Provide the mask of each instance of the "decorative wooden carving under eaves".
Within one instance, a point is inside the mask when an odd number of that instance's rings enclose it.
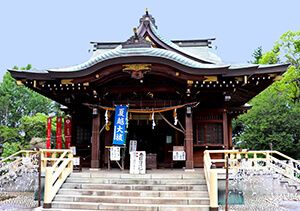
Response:
[[[128,73],[132,75],[130,76],[135,79],[141,79],[143,78],[145,73],[149,72],[151,69],[151,64],[125,64],[127,65],[123,65],[123,71]]]
[[[210,81],[213,82],[218,81],[218,77],[216,76],[204,76],[205,80],[203,81],[210,82]]]
[[[61,79],[61,84],[65,84],[63,85],[69,84],[73,84],[73,82],[74,84],[73,79]]]

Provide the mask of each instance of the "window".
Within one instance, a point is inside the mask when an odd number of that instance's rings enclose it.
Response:
[[[216,144],[223,144],[223,127],[222,123],[198,123],[200,124],[196,124],[194,137],[195,143],[193,143],[197,145]]]
[[[91,137],[91,133],[89,128],[82,128],[84,127],[77,126],[76,134],[76,138],[77,144],[79,144],[90,143]]]
[[[214,113],[210,112],[202,112],[195,115],[194,132],[194,145],[222,145],[223,143],[223,117],[222,113],[218,113],[218,112]]]

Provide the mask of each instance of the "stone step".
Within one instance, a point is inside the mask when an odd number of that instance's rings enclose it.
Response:
[[[170,170],[170,171],[166,173],[165,171],[162,173],[149,173],[141,175],[141,174],[136,175],[127,173],[120,173],[120,171],[116,172],[114,171],[110,171],[82,172],[75,172],[70,175],[69,178],[109,178],[130,179],[143,179],[141,178],[148,179],[189,179],[193,178],[198,179],[205,179],[204,174],[203,172],[199,171],[192,172],[174,171]]]
[[[73,210],[84,210],[82,209],[91,210],[131,210],[152,211],[183,211],[181,210],[188,211],[208,211],[210,206],[206,205],[175,205],[153,204],[131,204],[109,203],[103,203],[81,202],[62,202],[54,201],[52,204],[52,209],[47,209],[50,211],[66,209]]]
[[[106,178],[69,178],[65,181],[67,182],[74,183],[88,183],[115,184],[140,184],[155,185],[159,185],[178,184],[195,185],[202,184],[206,184],[206,181],[203,179],[193,179],[195,178],[187,179],[144,179],[146,178],[138,179],[124,179],[114,178],[116,179]]]
[[[67,182],[63,184],[62,188],[75,189],[88,189],[109,190],[145,190],[166,191],[200,191],[207,190],[207,188],[206,184],[190,185],[181,184],[173,185],[175,184],[161,185],[152,185],[132,184],[117,184],[119,185],[113,184],[107,184],[87,183],[82,183],[84,184],[78,183],[73,183]]]
[[[209,205],[209,198],[191,197],[139,197],[117,196],[93,196],[71,195],[65,195],[57,194],[54,200],[56,201],[69,202],[85,202],[106,203],[120,203],[141,204],[165,204],[172,205],[176,204],[185,205]]]
[[[208,191],[153,191],[149,190],[145,191],[135,190],[121,190],[123,191],[115,190],[106,190],[86,189],[65,189],[63,188],[59,190],[58,194],[69,195],[83,195],[104,196],[122,196],[143,197],[208,197]]]

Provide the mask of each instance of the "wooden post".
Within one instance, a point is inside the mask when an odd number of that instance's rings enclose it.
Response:
[[[41,152],[39,149],[38,160],[38,165],[39,163],[38,168],[38,207],[42,206],[41,205],[41,199],[42,189],[41,184],[42,186],[41,181],[41,168],[42,170],[41,165],[42,165],[41,162],[42,162],[41,159]]]
[[[52,181],[53,171],[52,167],[46,167],[45,170],[45,180],[44,197],[44,201],[43,208],[51,208],[51,204],[52,198],[51,199],[52,189]]]
[[[228,149],[229,145],[228,140],[228,129],[227,114],[225,109],[223,112],[223,142],[225,146],[225,149]]]
[[[94,113],[94,109],[93,108],[93,112],[92,129],[92,138],[91,143],[92,141],[91,154],[91,168],[99,168],[100,166],[100,131],[100,115],[98,109],[96,113]]]
[[[216,170],[212,169],[209,172],[210,177],[209,175],[210,191],[210,211],[217,211],[218,209],[218,183],[217,174]]]
[[[228,173],[229,169],[229,158],[228,154],[225,156],[226,160],[226,193],[225,197],[226,195],[225,202],[225,211],[226,211],[230,210],[228,209],[228,205],[229,189],[229,171]]]
[[[227,126],[228,124],[228,141],[229,145],[228,148],[231,149],[232,149],[233,144],[232,141],[232,118],[231,117],[227,117],[228,121]]]
[[[186,169],[188,169],[190,170],[194,168],[193,151],[193,125],[191,108],[189,106],[186,111],[185,120],[185,127],[186,125],[185,135],[186,161]]]

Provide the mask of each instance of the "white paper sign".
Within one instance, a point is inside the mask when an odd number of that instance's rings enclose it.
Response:
[[[145,174],[146,172],[146,152],[144,151],[135,151],[130,153],[130,174]]]
[[[80,165],[80,157],[73,157],[73,165],[78,166]]]
[[[129,153],[137,150],[137,141],[135,140],[130,140],[129,149]]]
[[[185,151],[173,151],[173,160],[176,161],[182,161],[186,160],[186,158]]]
[[[113,161],[119,161],[120,159],[120,147],[113,146],[115,147],[111,147],[110,150],[110,160]]]
[[[70,149],[71,150],[73,155],[76,155],[76,147],[75,146],[71,146]]]

